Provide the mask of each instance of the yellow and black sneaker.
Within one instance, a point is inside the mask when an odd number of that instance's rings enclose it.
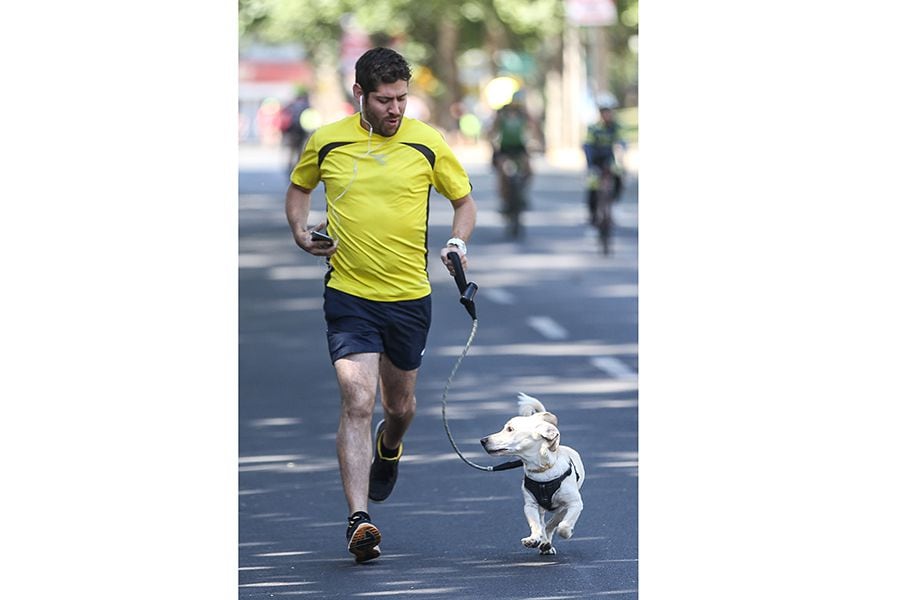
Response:
[[[348,551],[354,555],[356,563],[362,563],[379,557],[381,553],[379,546],[381,535],[377,527],[371,522],[368,514],[359,510],[349,517],[346,535],[348,542]]]
[[[397,480],[398,464],[403,452],[403,444],[399,444],[398,448],[393,450],[386,448],[382,445],[382,439],[385,426],[384,419],[377,424],[375,439],[375,448],[373,460],[370,471],[369,488],[369,499],[375,502],[381,502],[387,499],[391,493]]]

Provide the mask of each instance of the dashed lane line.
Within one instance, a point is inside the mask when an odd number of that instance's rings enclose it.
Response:
[[[551,318],[543,316],[530,317],[527,321],[528,325],[546,338],[552,340],[566,340],[569,336],[567,330]]]
[[[616,379],[625,380],[637,380],[638,376],[635,372],[630,369],[620,360],[609,356],[599,356],[591,359],[591,363],[597,368],[605,372],[609,375]]]

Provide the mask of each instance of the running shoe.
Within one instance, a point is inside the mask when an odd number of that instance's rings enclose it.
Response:
[[[354,555],[356,563],[362,563],[379,557],[381,553],[379,546],[381,535],[377,527],[371,522],[368,514],[359,510],[349,517],[346,535],[348,542],[348,551]]]
[[[403,452],[403,444],[399,445],[394,457],[383,456],[381,442],[386,423],[382,419],[376,426],[374,456],[370,471],[369,490],[369,499],[375,502],[381,502],[387,499],[391,493],[397,480],[398,464]]]

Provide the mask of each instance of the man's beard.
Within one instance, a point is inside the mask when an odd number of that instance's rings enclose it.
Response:
[[[389,124],[381,117],[372,112],[368,107],[364,107],[362,115],[365,121],[371,126],[374,132],[385,137],[391,137],[397,132],[401,125],[403,116],[399,116],[397,123],[393,126]]]

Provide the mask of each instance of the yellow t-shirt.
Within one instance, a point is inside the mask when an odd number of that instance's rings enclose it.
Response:
[[[330,271],[326,286],[363,298],[379,301],[413,300],[427,296],[431,292],[427,267],[427,241],[430,192],[432,186],[452,202],[465,196],[472,190],[467,174],[439,132],[419,120],[403,118],[399,130],[389,138],[364,130],[360,125],[360,115],[356,114],[316,130],[310,137],[299,162],[291,174],[291,181],[298,186],[313,190],[321,180],[325,186],[328,221],[327,233],[339,241],[337,251],[330,259]]]

